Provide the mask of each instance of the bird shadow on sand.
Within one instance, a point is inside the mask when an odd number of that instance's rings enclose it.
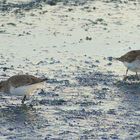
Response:
[[[119,91],[121,95],[122,93],[123,98],[122,101],[122,105],[126,107],[129,110],[131,110],[135,112],[136,111],[140,109],[140,80],[138,80],[134,78],[136,76],[129,76],[129,78],[125,81],[121,80],[123,81],[118,81],[116,84],[117,89],[118,87],[118,93]],[[140,116],[139,112],[138,115]]]
[[[16,128],[17,127],[23,127],[23,128],[28,126],[29,127],[34,127],[32,126],[37,127],[38,125],[42,125],[45,121],[45,125],[48,122],[46,118],[42,118],[44,117],[40,115],[42,114],[39,114],[37,110],[30,107],[26,105],[21,105],[19,106],[15,105],[11,105],[9,106],[5,106],[7,107],[0,108],[0,117],[2,122],[6,122],[7,127],[8,126],[11,126]]]
[[[25,105],[19,105],[21,106],[15,105],[11,105],[1,108],[0,109],[0,116],[4,118],[8,121],[13,123],[13,122],[18,124],[20,121],[20,123],[24,123],[28,121],[34,121],[34,120],[37,116],[35,111],[32,111],[34,110],[30,107]]]
[[[39,111],[34,110],[28,106],[24,105],[20,106],[14,105],[10,105],[2,108],[0,108],[0,130],[1,136],[8,137],[10,139],[22,139],[20,138],[24,136],[33,137],[30,139],[32,139],[39,134],[34,130],[36,130],[42,128],[44,128],[48,126],[48,122],[46,118],[41,115],[42,114],[37,112]],[[19,133],[20,131],[20,135]]]
[[[135,75],[129,75],[131,76],[126,76],[128,77],[124,79],[126,80],[120,80],[116,82],[116,85],[122,92],[127,93],[133,94],[131,93],[136,94],[140,94],[140,80],[138,79],[137,78]]]
[[[93,73],[88,72],[87,73],[83,73],[77,76],[76,79],[79,85],[85,87],[85,86],[89,86],[94,90],[92,91],[97,91],[92,93],[96,94],[99,94],[100,92],[105,93],[106,97],[105,95],[106,98],[103,98],[103,99],[102,102],[103,101],[111,97],[112,98],[120,98],[118,99],[123,102],[120,103],[124,104],[124,103],[128,105],[128,107],[133,108],[136,106],[140,106],[140,80],[135,79],[135,76],[129,76],[127,80],[126,81],[122,80],[120,80],[120,76],[115,74],[116,73],[105,72],[107,73],[101,72],[91,72]],[[99,98],[101,100],[102,98]],[[138,110],[138,107],[137,108]]]

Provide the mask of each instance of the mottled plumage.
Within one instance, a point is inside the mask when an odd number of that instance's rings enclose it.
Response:
[[[116,59],[120,61],[122,62],[126,62],[130,63],[136,60],[140,60],[140,50],[133,50],[125,54],[119,58]]]

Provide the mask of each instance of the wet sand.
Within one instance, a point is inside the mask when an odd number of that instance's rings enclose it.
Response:
[[[90,139],[101,140],[106,140],[110,139],[117,140],[123,139],[130,140],[140,139],[140,81],[134,80],[132,75],[128,81],[122,81],[126,69],[123,64],[112,59],[121,55],[133,49],[139,49],[140,39],[139,41],[140,31],[140,4],[134,1],[124,2],[87,1],[87,3],[78,5],[58,3],[52,6],[46,4],[29,9],[13,7],[9,10],[0,12],[0,37],[1,41],[0,48],[0,79],[4,80],[15,74],[26,73],[34,75],[38,77],[47,77],[50,79],[43,90],[44,92],[40,90],[36,91],[35,99],[27,102],[27,106],[21,106],[19,98],[15,96],[11,97],[4,94],[0,94],[0,139],[16,140],[45,140],[77,139],[84,140]],[[33,109],[28,106],[29,102],[35,103]],[[135,74],[130,72],[128,74]]]

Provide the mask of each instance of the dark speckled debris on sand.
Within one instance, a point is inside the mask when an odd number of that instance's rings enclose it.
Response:
[[[100,0],[89,1],[83,0],[29,0],[4,0],[0,2],[0,38],[1,42],[0,47],[0,80],[5,80],[11,76],[17,74],[30,74],[41,78],[50,77],[45,85],[44,89],[39,89],[35,91],[35,95],[28,100],[25,105],[21,105],[19,97],[12,96],[2,93],[0,95],[0,139],[3,140],[66,140],[70,139],[75,140],[79,139],[84,140],[136,140],[140,139],[140,81],[134,78],[133,73],[129,73],[129,78],[125,81],[122,80],[126,69],[121,63],[113,59],[133,49],[139,49],[140,39],[139,41],[140,21],[139,15],[140,11],[140,2],[133,0]],[[30,104],[34,105],[31,108]]]

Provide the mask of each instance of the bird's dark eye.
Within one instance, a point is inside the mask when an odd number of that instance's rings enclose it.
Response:
[[[136,51],[133,51],[133,53],[136,53]]]

